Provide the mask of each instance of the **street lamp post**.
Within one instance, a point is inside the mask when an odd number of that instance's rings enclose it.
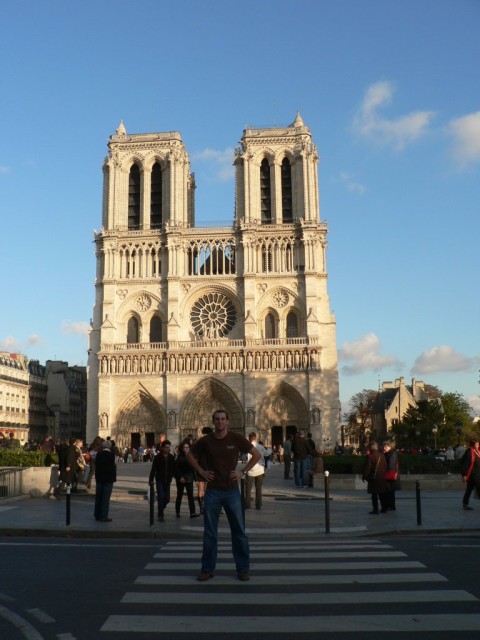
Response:
[[[460,439],[463,428],[462,423],[458,422],[456,422],[455,425],[455,429],[457,433],[458,439],[457,446],[461,445],[460,444]]]
[[[416,441],[416,445],[419,451],[421,448],[420,438],[421,432],[420,427],[418,424],[415,429]]]
[[[438,429],[437,425],[433,425],[432,431],[434,435],[434,448],[436,451],[437,447],[437,437]]]

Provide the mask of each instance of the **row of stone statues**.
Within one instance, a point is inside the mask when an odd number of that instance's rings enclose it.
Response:
[[[309,370],[318,368],[318,354],[316,350],[307,348],[302,350],[246,351],[230,352],[173,354],[165,352],[161,354],[137,355],[107,355],[101,356],[101,373],[107,375],[138,374],[192,373],[221,372],[267,371],[290,370]]]

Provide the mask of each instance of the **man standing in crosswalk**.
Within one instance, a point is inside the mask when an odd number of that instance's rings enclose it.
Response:
[[[218,537],[218,526],[220,513],[223,507],[231,529],[232,547],[238,578],[243,581],[249,580],[249,545],[245,530],[245,525],[238,482],[259,460],[261,456],[255,447],[244,437],[228,430],[229,424],[228,414],[223,410],[216,410],[212,417],[214,431],[198,440],[192,447],[187,455],[187,459],[198,475],[208,481],[204,502],[204,529],[202,565],[198,580],[205,581],[213,577],[217,559]],[[241,453],[250,453],[251,457],[242,471],[235,470]],[[200,465],[197,458],[205,462],[206,469]]]

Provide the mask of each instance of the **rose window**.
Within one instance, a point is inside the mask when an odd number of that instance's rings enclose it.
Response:
[[[190,318],[191,324],[197,336],[203,339],[225,337],[231,330],[236,322],[236,312],[233,304],[228,297],[220,293],[210,293],[203,296],[195,302],[190,313]]]

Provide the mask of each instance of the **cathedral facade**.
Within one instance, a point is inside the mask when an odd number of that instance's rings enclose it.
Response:
[[[97,258],[96,293],[89,348],[87,441],[109,435],[121,446],[152,446],[163,432],[175,445],[187,434],[199,435],[203,427],[211,424],[211,415],[218,407],[228,411],[231,430],[244,434],[254,430],[265,444],[280,444],[287,434],[302,429],[312,433],[318,449],[329,449],[339,437],[340,411],[335,321],[327,292],[326,247],[327,224],[320,221],[317,162],[318,155],[309,130],[298,114],[292,125],[280,128],[246,128],[233,158],[235,170],[235,211],[229,227],[195,227],[195,180],[180,133],[128,134],[122,122],[109,140],[104,172],[102,228],[94,237]]]

